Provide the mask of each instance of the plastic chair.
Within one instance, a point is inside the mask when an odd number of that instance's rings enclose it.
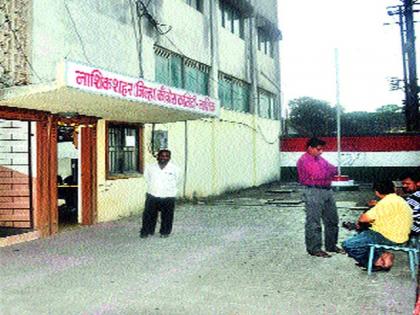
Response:
[[[416,279],[416,270],[419,263],[419,259],[418,255],[419,251],[417,247],[418,247],[418,238],[414,246],[406,245],[408,246],[402,245],[394,245],[394,246],[379,244],[369,244],[370,248],[368,266],[368,275],[371,275],[372,271],[374,252],[375,249],[384,248],[382,249],[397,251],[403,251],[407,253],[409,257],[409,265],[413,281]],[[412,244],[412,239],[406,244]]]

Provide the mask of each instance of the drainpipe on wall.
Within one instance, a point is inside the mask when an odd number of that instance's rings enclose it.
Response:
[[[143,41],[142,20],[142,13],[141,15],[142,8],[140,3],[139,0],[135,0],[134,7],[130,6],[130,10],[134,10],[134,14],[132,14],[134,21],[134,17],[135,17],[137,24],[137,30],[135,24],[133,23],[134,32],[136,40],[136,44],[138,55],[139,77],[143,77],[144,73],[143,68]]]
[[[209,84],[209,96],[215,99],[218,99],[218,82],[219,60],[219,48],[218,35],[219,23],[218,19],[219,1],[209,1],[209,21],[210,25],[209,29],[210,35],[211,59],[211,68]],[[211,165],[212,169],[211,186],[211,194],[217,194],[218,192],[217,172],[216,145],[216,120],[214,117],[211,122]]]
[[[184,163],[183,190],[183,197],[186,198],[186,188],[187,184],[188,166],[188,122],[186,119],[184,122]]]
[[[248,38],[249,45],[247,50],[249,65],[249,73],[251,85],[250,102],[250,111],[253,115],[253,127],[255,131],[256,129],[258,109],[258,75],[257,52],[257,44],[256,23],[255,16],[251,16],[249,19],[249,40]],[[256,133],[254,130],[252,138],[253,147],[252,149],[253,159],[253,186],[256,186],[257,182],[257,144]]]

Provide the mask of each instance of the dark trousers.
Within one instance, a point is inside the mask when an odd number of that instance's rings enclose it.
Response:
[[[321,189],[317,188],[310,188],[306,187],[303,193],[303,197],[305,204],[306,215],[305,232],[305,242],[306,248],[309,253],[314,253],[322,249],[322,232],[321,219],[324,226],[324,237],[325,249],[328,251],[333,251],[335,250],[338,238],[338,217],[337,210],[332,190]]]
[[[168,198],[159,198],[149,194],[146,194],[145,210],[144,210],[142,218],[142,227],[140,233],[142,235],[154,235],[159,210],[161,213],[161,218],[160,235],[169,235],[172,230],[174,214],[175,202],[175,198],[172,197]]]
[[[389,240],[379,233],[372,230],[368,229],[357,234],[349,238],[342,242],[343,248],[349,256],[353,258],[362,266],[366,267],[368,263],[370,247],[369,244],[379,244],[390,245],[392,246],[397,244]],[[375,249],[374,254],[373,263],[382,255],[382,253],[386,250],[382,249]]]

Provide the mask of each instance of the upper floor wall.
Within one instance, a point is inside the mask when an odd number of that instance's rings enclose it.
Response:
[[[220,86],[220,74],[226,75],[242,82],[242,86],[249,86],[251,101],[258,98],[258,90],[262,89],[274,95],[278,95],[279,75],[278,41],[275,14],[263,16],[265,8],[278,5],[275,0],[263,1],[235,0],[157,0],[152,2],[123,0],[104,1],[90,0],[54,0],[32,1],[26,0],[30,15],[26,31],[28,44],[27,53],[17,53],[31,62],[26,64],[31,83],[43,83],[55,81],[57,64],[66,59],[133,77],[141,77],[147,80],[157,81],[156,47],[161,47],[209,69],[208,83],[210,96],[218,99]],[[251,104],[250,110],[257,113]]]

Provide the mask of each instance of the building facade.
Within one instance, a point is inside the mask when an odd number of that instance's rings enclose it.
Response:
[[[16,230],[35,231],[37,236],[55,234],[63,222],[87,224],[115,219],[142,212],[146,188],[142,174],[145,163],[154,161],[154,153],[160,148],[169,148],[184,174],[179,196],[187,198],[204,197],[261,184],[280,179],[279,137],[280,133],[280,83],[279,42],[281,35],[277,25],[277,1],[217,0],[109,0],[105,1],[87,0],[1,0],[0,5],[0,47],[2,51],[0,71],[0,187],[1,196],[0,226]]]

